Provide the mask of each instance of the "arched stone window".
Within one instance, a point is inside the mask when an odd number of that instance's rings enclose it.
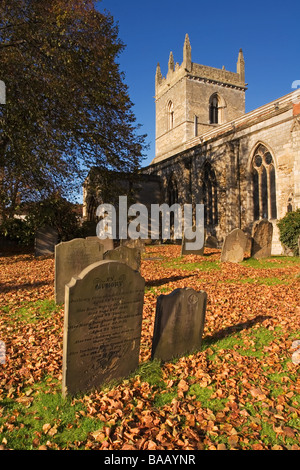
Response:
[[[209,120],[210,124],[220,124],[224,122],[224,110],[226,106],[224,100],[218,93],[214,93],[210,98],[209,103]]]
[[[274,161],[270,152],[264,145],[259,144],[254,153],[252,161],[252,179],[253,201],[253,212],[254,220],[265,219],[277,219],[276,190],[276,179]]]
[[[87,220],[90,221],[95,221],[96,217],[96,213],[97,207],[96,201],[94,197],[95,196],[91,196],[87,202]]]
[[[218,124],[219,120],[218,118],[218,114],[219,104],[218,97],[216,94],[212,96],[210,100],[209,117],[211,125],[212,124]]]
[[[171,100],[168,102],[167,109],[167,117],[168,121],[167,122],[168,130],[169,130],[173,129],[174,125],[174,110],[173,103]]]
[[[204,209],[204,217],[205,227],[210,226],[214,226],[218,224],[218,217],[217,194],[217,184],[214,170],[212,168],[210,163],[206,162],[203,167],[202,182],[202,190]]]
[[[172,206],[173,204],[178,202],[178,190],[177,183],[174,177],[174,175],[173,174],[169,180],[169,181],[167,189],[167,198],[169,206]]]

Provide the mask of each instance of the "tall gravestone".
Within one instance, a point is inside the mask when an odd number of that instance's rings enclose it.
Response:
[[[266,258],[271,256],[272,242],[273,231],[273,227],[272,223],[265,219],[263,219],[254,223],[252,230],[252,238],[251,257],[257,259]]]
[[[77,275],[85,268],[89,265],[101,260],[103,260],[103,246],[95,240],[88,240],[79,238],[66,242],[62,242],[55,247],[55,299],[56,303],[63,303],[65,298],[65,285],[70,282],[73,276]]]
[[[126,376],[138,367],[139,356],[145,281],[138,272],[133,270],[125,264],[114,261],[101,261],[90,266],[84,270],[66,286],[63,352],[63,379],[62,390],[64,395],[90,391],[99,387],[103,384]]]
[[[34,246],[35,250],[35,257],[53,254],[55,250],[55,246],[58,241],[58,233],[56,229],[47,225],[40,228],[36,231],[35,238]]]
[[[145,240],[143,239],[137,238],[139,239],[121,239],[120,242],[120,246],[126,246],[130,248],[136,248],[140,250],[141,252],[145,251]]]
[[[181,255],[189,255],[193,254],[194,255],[198,255],[203,256],[204,252],[204,248],[206,235],[206,231],[204,228],[203,244],[198,248],[199,247],[195,248],[187,249],[187,244],[190,243],[195,243],[196,239],[196,236],[190,239],[187,239],[184,234],[183,236],[181,248]],[[195,231],[195,228],[193,228],[193,231]]]
[[[241,229],[237,228],[232,231],[226,236],[222,247],[221,258],[221,262],[232,262],[237,263],[243,261],[246,248],[247,244],[247,238],[245,234]]]
[[[113,250],[114,248],[114,243],[113,239],[108,238],[104,239],[100,239],[99,237],[95,236],[88,236],[90,237],[86,237],[86,240],[92,241],[96,241],[103,246],[103,249],[104,253],[109,250]]]
[[[130,248],[126,246],[120,246],[112,250],[110,250],[104,253],[103,259],[110,260],[114,260],[124,262],[134,270],[140,271],[141,265],[141,253],[139,249],[135,248]]]
[[[160,295],[157,300],[154,330],[152,348],[152,358],[157,358],[163,361],[168,361],[174,358],[200,349],[201,347],[205,318],[207,298],[206,292],[202,291],[198,292],[191,288],[178,288],[168,295]]]

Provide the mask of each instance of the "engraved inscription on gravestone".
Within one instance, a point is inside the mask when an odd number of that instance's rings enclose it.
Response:
[[[118,379],[126,376],[137,368],[139,359],[145,280],[138,272],[131,269],[128,265],[112,260],[95,263],[84,270],[66,286],[63,352],[63,379],[62,390],[64,395],[90,391],[114,379]]]
[[[187,353],[190,353],[201,348],[202,338],[204,326],[207,298],[206,292],[202,291],[196,291],[191,288],[178,288],[168,295],[160,295],[157,300],[154,330],[152,348],[152,358],[157,358],[163,361],[167,361]]]
[[[103,260],[103,246],[97,242],[79,238],[66,242],[62,242],[55,247],[55,299],[56,303],[63,303],[65,296],[65,285],[70,282],[73,276],[77,275],[85,268],[89,265],[101,260]]]

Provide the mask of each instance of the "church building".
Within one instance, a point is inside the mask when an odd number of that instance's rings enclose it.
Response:
[[[141,186],[148,199],[144,203],[191,204],[204,204],[204,210],[206,233],[217,237],[220,247],[227,233],[236,228],[240,228],[250,235],[254,221],[267,218],[273,225],[273,237],[272,254],[283,254],[283,248],[279,240],[277,221],[290,211],[300,208],[300,104],[299,89],[288,94],[251,112],[245,113],[245,94],[247,87],[245,80],[245,63],[242,50],[238,53],[236,72],[193,63],[189,38],[186,34],[183,49],[183,60],[181,64],[175,63],[171,51],[169,59],[167,76],[163,77],[158,63],[155,78],[156,136],[155,157],[149,166],[141,170]],[[91,218],[97,204],[85,192],[84,207],[87,218]]]
[[[250,235],[254,221],[268,218],[273,224],[273,241],[272,254],[282,254],[276,222],[288,212],[300,208],[300,106],[299,89],[249,113],[245,113],[245,63],[242,50],[238,53],[236,72],[210,67],[192,62],[191,45],[186,34],[183,50],[183,62],[175,64],[172,52],[170,53],[167,76],[163,77],[158,63],[155,80],[156,130],[156,148],[155,157],[149,166],[143,169],[144,174],[160,176],[163,201],[169,204],[177,203],[204,204],[206,232],[215,236],[221,244],[227,233],[236,228],[240,228]]]

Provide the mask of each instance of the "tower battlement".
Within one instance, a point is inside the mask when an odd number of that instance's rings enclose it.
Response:
[[[192,62],[191,46],[188,34],[186,34],[183,49],[183,60],[181,64],[174,62],[173,52],[170,52],[166,77],[161,74],[160,64],[157,65],[155,77],[156,127],[156,158],[162,159],[168,156],[188,140],[207,131],[213,126],[236,119],[245,113],[245,63],[242,50],[239,51],[237,63],[236,72],[229,71],[224,68],[220,69]]]

